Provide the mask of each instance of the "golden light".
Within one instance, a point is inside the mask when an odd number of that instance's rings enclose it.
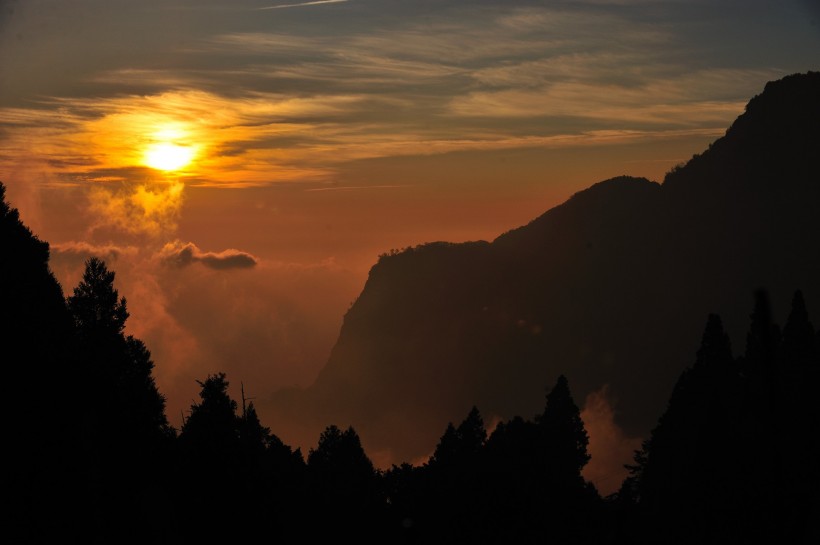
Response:
[[[160,142],[151,145],[145,150],[144,159],[144,163],[148,166],[157,170],[172,171],[178,170],[188,165],[193,159],[196,153],[196,149],[192,146],[185,146],[170,142]]]

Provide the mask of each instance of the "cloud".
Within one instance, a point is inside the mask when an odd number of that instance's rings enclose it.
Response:
[[[600,77],[609,73],[601,66],[622,66],[627,63],[612,58],[611,54],[570,56],[478,70],[473,75],[483,88],[455,98],[449,104],[453,116],[514,119],[538,116],[549,118],[573,118],[593,123],[602,128],[617,123],[621,128],[683,127],[692,126],[709,127],[725,127],[741,112],[748,98],[738,99],[737,88],[747,88],[749,97],[760,86],[760,82],[775,78],[777,74],[769,70],[714,69],[676,75],[656,74],[652,78],[622,75],[620,80],[614,76],[605,81]]]
[[[135,246],[125,245],[117,245],[112,243],[106,244],[95,244],[84,241],[69,241],[60,243],[52,243],[50,246],[52,256],[78,257],[84,260],[90,257],[97,257],[104,260],[115,260],[123,256],[132,256],[139,253],[139,248]]]
[[[31,92],[25,102],[0,102],[0,132],[14,136],[0,150],[0,171],[27,156],[40,156],[63,183],[109,180],[139,183],[154,174],[142,165],[153,134],[172,123],[188,135],[179,145],[198,149],[197,158],[175,177],[186,184],[243,187],[288,182],[332,182],[341,164],[357,159],[476,149],[508,149],[517,142],[528,148],[540,139],[561,138],[564,143],[589,144],[585,135],[615,130],[667,133],[671,130],[725,128],[762,83],[786,73],[788,68],[749,70],[750,63],[712,62],[691,53],[705,46],[688,40],[699,13],[672,25],[662,15],[688,9],[682,2],[645,15],[618,6],[634,0],[600,1],[539,4],[477,2],[351,3],[346,10],[294,10],[286,16],[236,23],[246,17],[260,18],[257,9],[238,8],[231,21],[192,20],[182,39],[175,34],[161,37],[174,42],[171,56],[163,49],[162,62],[100,62],[83,77],[81,85],[95,85],[93,99],[76,92],[45,96]],[[101,210],[119,211],[118,228],[157,231],[156,213],[148,212],[148,224],[126,211],[133,204],[101,195],[94,202]],[[262,9],[324,5],[314,1],[282,0]]]
[[[193,90],[176,90],[153,95],[86,99],[48,99],[36,108],[0,109],[0,119],[8,112],[16,138],[12,145],[0,147],[0,163],[15,165],[33,156],[47,161],[53,173],[65,182],[121,181],[142,185],[146,193],[134,197],[148,204],[169,203],[168,199],[147,203],[164,181],[166,197],[176,183],[241,186],[269,184],[284,181],[321,179],[327,171],[316,164],[331,158],[328,147],[321,142],[336,123],[372,106],[363,96],[337,94],[313,96],[290,96],[279,93],[251,92],[242,97],[234,97]],[[189,165],[170,176],[146,167],[146,154],[153,144],[167,139],[171,133],[175,144],[196,149],[196,156]],[[98,208],[120,210],[118,217],[135,218],[127,210],[141,205],[117,189],[95,196]],[[152,208],[147,215],[153,217],[158,210]],[[128,228],[129,222],[120,222],[120,227]]]
[[[361,288],[361,277],[330,258],[307,262],[263,260],[241,251],[206,252],[191,243],[177,241],[161,246],[135,248],[118,242],[69,241],[55,244],[50,264],[67,292],[81,280],[84,259],[89,255],[105,256],[110,269],[116,272],[115,286],[127,301],[130,316],[125,330],[145,342],[156,365],[154,371],[160,390],[168,399],[167,415],[176,426],[199,392],[195,380],[201,380],[210,373],[225,371],[236,389],[243,381],[249,396],[261,396],[285,386],[309,384],[326,361],[339,330],[342,315]],[[225,275],[224,267],[246,267],[242,274]]]
[[[278,9],[289,8],[327,4],[343,3],[349,0],[316,0],[314,1],[305,2],[293,4],[284,4],[265,7],[258,8],[261,10],[269,10]]]
[[[160,259],[153,258],[152,285],[130,273],[122,282],[122,294],[130,297],[132,282],[161,290],[162,307],[156,310],[168,314],[169,319],[145,330],[143,339],[155,355],[158,373],[169,378],[158,381],[169,400],[168,416],[178,422],[179,410],[186,411],[198,392],[195,379],[201,380],[209,373],[225,371],[237,395],[240,383],[244,383],[247,395],[261,397],[283,387],[310,384],[326,361],[340,328],[342,315],[361,288],[360,277],[330,259],[313,263],[263,261],[239,274],[227,275],[208,266],[169,266]],[[191,355],[177,346],[172,333],[160,328],[166,322],[195,341],[196,352]],[[153,323],[153,300],[138,303],[146,308],[133,307],[131,320],[141,327],[144,320]],[[166,359],[172,359],[171,368],[165,376]],[[177,242],[178,249],[189,245]]]
[[[88,195],[89,200],[88,209],[92,219],[92,230],[104,228],[112,228],[131,234],[156,237],[175,231],[183,200],[184,184],[177,180],[148,183],[128,184],[112,187],[103,183],[89,186]]]
[[[193,263],[199,263],[211,269],[220,270],[254,268],[258,263],[258,258],[248,253],[233,249],[228,249],[221,252],[202,252],[194,243],[188,242],[175,241],[166,244],[158,254],[161,261],[181,267],[187,266]]]
[[[628,437],[615,422],[615,416],[608,390],[608,386],[604,385],[601,389],[587,396],[581,416],[589,436],[589,444],[588,449],[591,459],[583,471],[584,477],[595,485],[602,494],[606,495],[616,491],[627,474],[624,464],[631,463],[633,453],[641,447],[641,437]]]

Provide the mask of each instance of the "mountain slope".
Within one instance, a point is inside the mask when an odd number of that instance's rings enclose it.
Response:
[[[692,361],[707,313],[721,313],[738,350],[747,324],[753,290],[765,286],[775,303],[785,306],[795,288],[803,288],[809,309],[820,309],[820,198],[820,100],[820,73],[807,73],[769,83],[721,139],[704,152],[668,174],[663,184],[622,176],[592,186],[523,227],[504,234],[491,243],[431,244],[381,258],[371,271],[365,289],[345,317],[337,344],[316,383],[304,391],[279,392],[266,405],[275,429],[303,428],[303,434],[293,434],[295,441],[310,444],[323,423],[354,424],[371,450],[390,450],[392,459],[410,460],[429,453],[447,420],[461,419],[473,403],[489,418],[535,414],[542,406],[544,388],[563,372],[570,380],[577,400],[607,385],[619,422],[629,433],[644,435],[658,416],[678,374]]]

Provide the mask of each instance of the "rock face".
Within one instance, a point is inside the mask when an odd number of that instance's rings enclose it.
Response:
[[[679,372],[692,363],[707,316],[712,311],[722,315],[737,353],[742,353],[754,289],[768,289],[778,321],[783,321],[794,289],[803,289],[810,312],[820,312],[820,73],[807,73],[768,83],[721,139],[668,175],[662,184],[624,176],[598,183],[520,228],[504,234],[491,243],[433,243],[381,257],[371,271],[363,292],[348,312],[330,359],[313,386],[303,391],[280,392],[266,403],[273,429],[303,429],[302,444],[311,444],[324,424],[354,425],[371,451],[390,450],[393,460],[412,460],[430,453],[448,420],[460,420],[475,403],[487,418],[534,414],[542,409],[544,390],[561,372],[568,377],[578,400],[606,385],[620,425],[629,433],[645,435],[658,418]]]

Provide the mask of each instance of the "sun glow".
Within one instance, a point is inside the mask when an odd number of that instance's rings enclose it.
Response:
[[[186,146],[170,142],[161,142],[150,145],[145,151],[144,158],[144,163],[148,166],[158,170],[169,171],[173,171],[181,169],[188,165],[193,159],[196,154],[195,148],[191,146]]]

